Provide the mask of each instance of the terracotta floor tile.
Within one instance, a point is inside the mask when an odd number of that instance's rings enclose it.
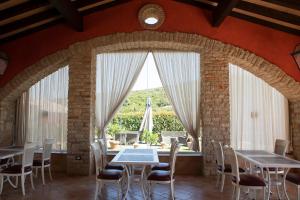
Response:
[[[34,180],[36,188],[34,191],[30,188],[29,178],[26,183],[26,195],[24,198],[20,188],[14,189],[5,183],[3,190],[3,192],[0,197],[0,200],[90,200],[94,199],[95,185],[95,176],[81,177],[73,177],[62,174],[55,174],[53,182],[47,180],[47,184],[44,187],[41,183],[40,178]],[[215,185],[216,181],[215,177],[176,176],[175,185],[175,193],[176,200],[227,200],[231,199],[232,191],[232,186],[229,178],[226,182],[223,193],[219,192]],[[170,196],[170,190],[168,185],[154,185],[152,199],[155,200],[168,200]],[[102,192],[103,196],[100,200],[106,200],[104,199],[112,200],[117,199],[117,190],[115,185],[108,185]],[[133,184],[128,196],[127,200],[142,200],[143,198],[139,184]],[[296,188],[288,184],[288,191],[291,200],[296,199]],[[274,192],[271,199],[278,199],[274,188]],[[243,195],[242,199],[249,199],[249,195]],[[261,194],[257,199],[262,199]]]

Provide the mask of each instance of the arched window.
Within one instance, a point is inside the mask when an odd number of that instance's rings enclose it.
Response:
[[[229,65],[230,91],[230,119],[231,141],[232,146],[237,149],[249,149],[273,151],[276,138],[277,139],[289,139],[288,104],[288,100],[279,92],[261,79],[236,65],[231,64]]]
[[[57,141],[52,148],[59,150],[65,150],[67,142],[67,128],[68,106],[68,85],[69,81],[68,66],[60,69],[44,78],[30,87],[28,91],[24,92],[22,96],[17,101],[17,111],[16,116],[17,124],[14,144],[19,145],[23,145],[25,141],[28,142],[33,142],[42,147],[43,141],[47,138],[53,138]]]

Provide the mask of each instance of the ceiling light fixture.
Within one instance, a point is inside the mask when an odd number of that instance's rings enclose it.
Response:
[[[161,6],[154,4],[146,4],[146,5],[142,7],[139,11],[138,15],[139,21],[143,28],[148,29],[158,29],[163,23],[165,19],[165,14]]]

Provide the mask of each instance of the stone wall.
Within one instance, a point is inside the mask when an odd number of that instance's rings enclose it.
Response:
[[[90,40],[73,44],[66,49],[57,52],[42,59],[33,65],[28,67],[0,89],[0,144],[6,144],[11,143],[14,130],[15,101],[21,94],[37,81],[59,68],[69,64],[69,103],[68,126],[68,141],[67,172],[70,174],[78,174],[85,175],[90,174],[93,163],[90,148],[90,143],[94,135],[95,97],[95,58],[90,56],[96,53],[125,50],[142,49],[163,49],[200,52],[201,56],[202,85],[201,98],[203,132],[202,148],[204,155],[204,174],[208,175],[213,173],[213,159],[212,148],[209,140],[214,139],[226,143],[230,143],[229,126],[229,114],[228,63],[231,62],[249,71],[262,79],[281,92],[291,101],[296,102],[300,100],[300,84],[283,72],[280,68],[250,52],[244,50],[237,47],[207,38],[199,35],[183,33],[169,33],[150,31],[140,31],[142,32],[124,33],[119,33],[111,35],[94,38]],[[294,143],[296,150],[299,143],[299,104],[291,104],[292,111],[290,115],[295,116],[295,120],[290,119],[291,125],[294,135]]]
[[[293,153],[296,159],[300,160],[300,101],[295,101],[297,102],[289,102],[289,111],[290,129],[290,133],[292,137],[292,141]]]
[[[229,98],[229,75],[228,58],[227,58],[217,53],[211,51],[207,52],[203,52],[201,55],[201,75],[202,80],[201,93],[201,99],[202,130],[203,134],[202,143],[202,150],[204,158],[203,160],[204,164],[204,175],[208,175],[215,174],[215,161],[213,149],[211,142],[212,139],[216,141],[220,141],[224,144],[230,144],[230,121]]]

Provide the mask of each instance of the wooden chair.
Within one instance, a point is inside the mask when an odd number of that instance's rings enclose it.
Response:
[[[9,167],[0,172],[0,194],[1,194],[3,189],[3,185],[4,177],[7,177],[8,179],[11,177],[15,177],[16,179],[16,186],[14,187],[17,187],[17,183],[18,177],[21,177],[21,182],[22,192],[24,196],[25,194],[25,180],[27,175],[30,175],[32,189],[34,189],[32,170],[33,160],[34,152],[36,147],[37,146],[31,143],[26,143],[24,147],[24,152],[22,158],[22,164],[17,164]]]
[[[91,144],[95,160],[96,178],[96,186],[95,199],[99,198],[98,197],[99,191],[101,192],[102,189],[105,184],[109,183],[116,184],[118,188],[118,198],[121,199],[123,195],[122,194],[122,183],[124,171],[113,169],[107,169],[103,168],[102,159],[101,160],[102,156],[103,153],[98,142],[95,142]]]
[[[180,148],[180,144],[176,144],[172,153],[172,157],[170,165],[170,169],[169,171],[165,170],[155,170],[151,171],[147,178],[148,188],[149,189],[148,194],[151,196],[152,185],[155,184],[170,184],[171,194],[171,196],[172,200],[176,199],[175,198],[174,189],[174,183],[175,179],[174,176],[176,160],[177,154]]]
[[[231,165],[229,164],[225,164],[225,160],[223,148],[221,142],[217,142],[213,140],[212,139],[213,148],[215,153],[217,166],[216,165],[217,177],[217,188],[219,185],[219,181],[221,185],[220,186],[220,191],[223,192],[224,184],[226,175],[229,176],[231,176],[232,172]],[[241,173],[245,173],[245,170],[241,168],[239,168],[239,172]],[[221,178],[221,182],[220,182],[220,178]]]
[[[43,147],[42,158],[33,161],[33,167],[35,170],[35,175],[37,178],[38,172],[38,170],[41,169],[42,179],[43,184],[45,185],[45,169],[48,168],[49,172],[49,176],[50,180],[52,180],[51,169],[51,159],[52,147],[55,142],[55,139],[45,139]]]
[[[173,153],[175,149],[178,144],[179,143],[175,140],[173,140],[171,144],[170,152],[169,161],[170,162],[160,162],[157,166],[156,164],[153,168],[152,166],[152,170],[163,170],[168,171],[170,170],[170,166],[173,158],[172,155],[173,157]]]
[[[264,180],[264,179],[258,176],[250,174],[240,174],[238,160],[235,151],[231,148],[228,149],[229,152],[231,164],[232,172],[232,183],[234,188],[233,189],[233,199],[239,200],[240,198],[240,193],[241,189],[245,189],[245,190],[249,191],[250,188],[252,190],[263,189],[264,199],[270,199],[269,198],[269,194],[267,191],[267,185]],[[266,197],[266,191],[267,193],[267,198]]]

